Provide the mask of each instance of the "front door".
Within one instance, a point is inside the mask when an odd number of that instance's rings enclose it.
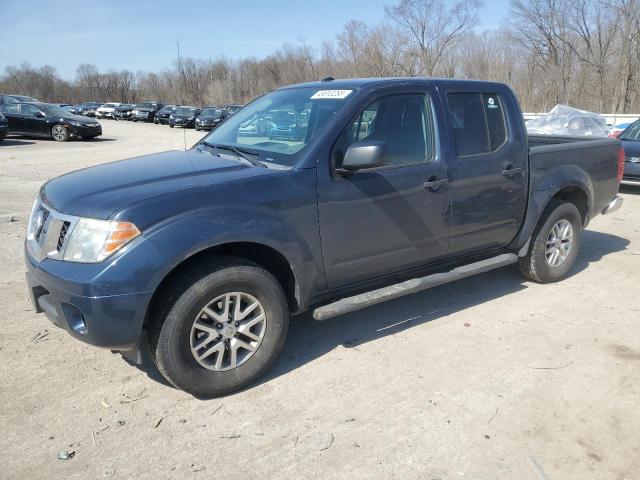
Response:
[[[386,165],[341,176],[333,168],[327,177],[320,172],[318,184],[319,220],[325,270],[328,286],[333,288],[404,270],[446,256],[449,231],[448,207],[449,191],[448,185],[449,173],[447,165],[439,158],[431,98],[425,86],[425,91],[387,95],[373,99],[347,126],[336,142],[329,159],[334,167],[339,167],[347,147],[356,142],[373,140],[385,143],[389,152]]]

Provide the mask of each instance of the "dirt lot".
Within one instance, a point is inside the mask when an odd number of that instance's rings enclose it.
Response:
[[[568,280],[545,286],[526,282],[510,267],[321,323],[304,314],[293,321],[281,360],[261,383],[224,399],[201,401],[168,386],[151,367],[135,368],[118,355],[81,344],[34,312],[28,302],[23,277],[22,245],[29,210],[40,185],[50,178],[75,169],[146,153],[183,147],[183,131],[161,126],[104,121],[104,136],[97,141],[60,143],[45,140],[7,139],[0,147],[0,263],[2,267],[0,308],[0,478],[32,479],[39,478],[259,478],[582,479],[640,479],[640,189],[624,189],[625,207],[609,217],[598,217],[584,234],[582,252]],[[57,459],[60,451],[76,452],[69,460]],[[189,145],[200,136],[191,130],[186,132]]]

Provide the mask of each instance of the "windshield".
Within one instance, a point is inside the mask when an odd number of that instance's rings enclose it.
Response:
[[[101,107],[108,108],[114,108],[118,106],[116,104],[108,103],[106,104],[105,104]]]
[[[640,140],[640,120],[638,120],[625,129],[624,131],[618,138],[622,140]]]
[[[138,108],[153,109],[157,108],[156,107],[156,104],[148,103],[144,103],[137,105]]]
[[[173,111],[177,108],[175,106],[171,105],[167,105],[158,111],[161,112],[168,112]]]
[[[177,109],[175,113],[177,114],[192,115],[196,113],[197,108],[193,107],[185,107]]]
[[[259,98],[236,113],[205,137],[204,142],[207,144],[233,146],[239,148],[248,148],[257,153],[261,160],[286,166],[293,166],[297,160],[297,153],[319,134],[332,117],[345,105],[352,90],[324,90],[317,87],[303,87],[274,91]]]
[[[42,111],[48,115],[59,116],[69,116],[69,111],[56,105],[40,104],[36,106]]]
[[[206,116],[216,118],[222,116],[222,110],[220,109],[210,108],[206,108],[201,112],[201,116]]]

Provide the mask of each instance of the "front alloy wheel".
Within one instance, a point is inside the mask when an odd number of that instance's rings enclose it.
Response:
[[[241,259],[220,257],[187,271],[168,286],[159,303],[153,307],[148,339],[151,353],[161,374],[175,386],[199,397],[215,397],[233,392],[253,382],[271,366],[283,346],[288,326],[289,313],[287,300],[281,286],[271,273],[257,265]]]
[[[60,142],[63,142],[68,140],[69,136],[67,128],[61,125],[55,125],[52,127],[51,134],[53,139]]]
[[[230,292],[219,296],[206,305],[197,315],[191,329],[190,342],[191,352],[198,363],[208,370],[221,371],[231,370],[248,361],[254,354],[260,346],[265,335],[267,320],[261,303],[253,296],[245,292]]]

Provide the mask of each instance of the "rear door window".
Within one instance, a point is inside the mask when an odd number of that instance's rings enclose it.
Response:
[[[501,100],[497,94],[471,93],[448,93],[447,97],[450,118],[453,128],[455,147],[458,156],[466,156],[491,153],[499,149],[507,140],[507,129]]]
[[[8,114],[18,114],[19,112],[19,104],[13,103],[9,104],[7,104],[2,108],[2,112]]]

